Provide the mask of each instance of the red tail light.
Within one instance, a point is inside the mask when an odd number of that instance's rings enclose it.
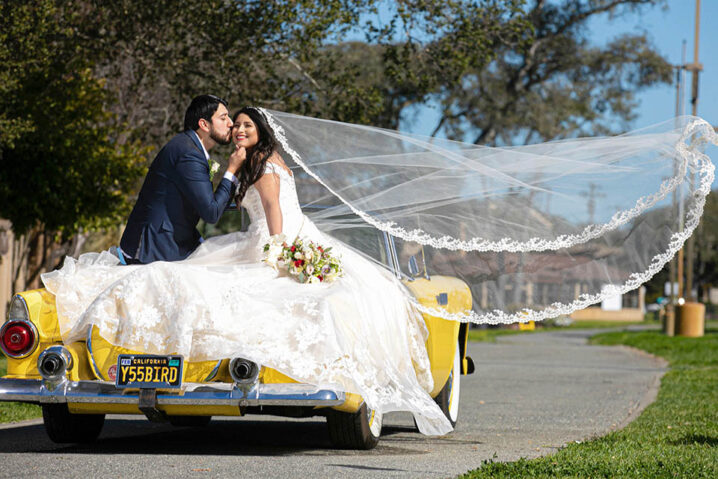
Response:
[[[27,356],[34,350],[37,345],[38,339],[37,331],[34,325],[28,321],[20,320],[10,320],[4,324],[0,330],[0,348],[6,356],[13,358],[19,358]]]

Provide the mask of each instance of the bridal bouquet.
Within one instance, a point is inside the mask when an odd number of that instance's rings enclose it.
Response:
[[[330,254],[331,247],[325,248],[309,240],[297,238],[292,244],[287,244],[285,235],[274,235],[264,246],[264,256],[263,261],[277,270],[286,269],[289,274],[297,278],[298,282],[309,283],[332,282],[343,273],[341,264],[338,258]]]

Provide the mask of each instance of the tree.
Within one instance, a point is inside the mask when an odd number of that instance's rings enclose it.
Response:
[[[225,97],[234,110],[249,103],[289,111],[307,111],[350,119],[361,118],[362,113],[350,114],[352,103],[364,93],[352,91],[348,77],[334,68],[331,59],[321,56],[321,47],[356,24],[361,13],[369,7],[370,1],[326,0],[312,1],[276,0],[243,2],[220,0],[198,2],[193,0],[160,0],[149,2],[134,0],[107,2],[96,0],[74,0],[75,10],[84,20],[77,30],[81,48],[95,64],[95,73],[106,80],[107,89],[117,94],[117,102],[109,109],[118,116],[118,123],[131,125],[144,144],[159,146],[172,134],[181,129],[184,110],[193,96],[209,92]]]
[[[134,126],[144,144],[159,145],[180,128],[184,107],[198,93],[213,92],[228,99],[233,107],[250,104],[329,119],[386,126],[398,126],[397,115],[408,104],[424,101],[429,93],[459,77],[467,67],[483,65],[498,45],[524,37],[519,0],[450,1],[438,6],[428,1],[402,1],[394,19],[382,27],[365,20],[385,1],[310,0],[226,1],[158,0],[150,3],[134,0],[103,2],[96,0],[72,0],[72,11],[83,19],[76,32],[85,55],[96,63],[95,74],[107,80],[107,88],[117,94],[118,102],[111,108],[120,122]],[[358,49],[365,46],[380,57],[382,77],[374,80],[364,63],[348,60],[342,39],[348,32],[361,28],[366,32],[366,42],[353,43]],[[398,39],[405,30],[415,31],[416,35]],[[383,82],[383,77],[390,78],[392,83]]]
[[[397,11],[385,26],[369,19],[364,26],[366,41],[344,42],[325,46],[325,57],[335,58],[334,67],[350,75],[353,87],[373,94],[365,109],[372,125],[397,129],[410,107],[433,101],[468,72],[485,67],[494,57],[499,48],[518,48],[530,27],[521,8],[523,1],[451,1],[443,2],[403,0],[394,3]]]
[[[412,105],[440,104],[444,112],[436,131],[461,139],[470,131],[478,142],[514,141],[520,133],[526,138],[553,138],[609,128],[608,119],[631,120],[632,91],[667,79],[668,65],[642,37],[624,37],[603,48],[591,47],[585,38],[586,20],[600,13],[661,3],[657,0],[566,0],[559,2],[512,0],[449,0],[441,3],[424,0],[394,1],[391,19],[385,25],[366,19],[382,7],[379,0],[268,0],[264,1],[124,0],[105,2],[98,0],[11,0],[0,5],[0,59],[8,67],[0,73],[0,155],[2,167],[0,216],[12,217],[17,233],[39,231],[68,242],[77,231],[118,221],[127,210],[127,196],[138,189],[141,166],[153,159],[149,153],[181,128],[184,109],[194,95],[211,92],[227,98],[233,107],[252,104],[313,116],[397,128]],[[345,35],[360,27],[367,33],[365,42],[342,42]]]
[[[711,194],[707,197],[703,215],[701,222],[695,234],[696,256],[694,266],[695,277],[694,282],[699,289],[699,300],[701,296],[700,292],[707,292],[707,288],[712,287],[718,287],[718,198],[717,191],[713,190]]]
[[[589,21],[594,17],[609,13],[616,16],[645,7],[661,4],[663,0],[566,0],[554,2],[535,0],[527,10],[527,18],[532,27],[520,48],[502,47],[496,53],[496,59],[484,67],[467,72],[460,80],[448,86],[441,96],[442,114],[433,134],[444,132],[448,137],[480,144],[515,144],[575,136],[617,133],[625,129],[634,118],[635,92],[655,84],[671,82],[672,67],[652,46],[645,35],[623,35],[603,46],[592,46],[587,37]]]
[[[14,256],[16,289],[25,288],[24,282],[35,284],[39,273],[56,265],[56,261],[72,246],[72,241],[78,231],[113,224],[128,212],[128,195],[144,170],[144,151],[137,143],[118,140],[119,131],[111,126],[113,118],[103,107],[113,100],[101,80],[95,77],[88,62],[76,54],[72,17],[64,16],[60,1],[36,0],[31,2],[5,2],[0,8],[2,39],[0,57],[8,65],[0,107],[0,117],[10,128],[3,134],[0,146],[0,217],[11,220],[13,232],[18,239]]]
[[[33,131],[34,127],[32,120],[23,112],[12,110],[16,92],[20,88],[26,70],[38,70],[46,67],[52,56],[50,42],[57,29],[53,22],[55,6],[53,1],[29,3],[16,1],[0,3],[0,62],[4,66],[0,71],[0,161],[3,150],[8,146],[12,146],[15,140],[25,133]]]

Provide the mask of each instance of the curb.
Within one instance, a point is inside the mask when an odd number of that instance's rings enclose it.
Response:
[[[10,429],[22,427],[39,425],[43,424],[43,418],[37,418],[35,419],[30,419],[16,422],[4,423],[0,424],[0,430]]]
[[[640,349],[625,345],[615,345],[618,347],[639,355],[652,358],[662,370],[659,374],[654,377],[653,381],[647,390],[635,406],[630,411],[627,417],[618,424],[614,430],[620,430],[624,428],[633,421],[638,418],[645,409],[656,400],[660,389],[662,377],[670,370],[668,361],[661,357],[652,354]]]

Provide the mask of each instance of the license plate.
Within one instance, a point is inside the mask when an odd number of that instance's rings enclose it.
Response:
[[[183,356],[175,355],[118,355],[116,386],[120,388],[177,388],[181,387],[183,364]]]

